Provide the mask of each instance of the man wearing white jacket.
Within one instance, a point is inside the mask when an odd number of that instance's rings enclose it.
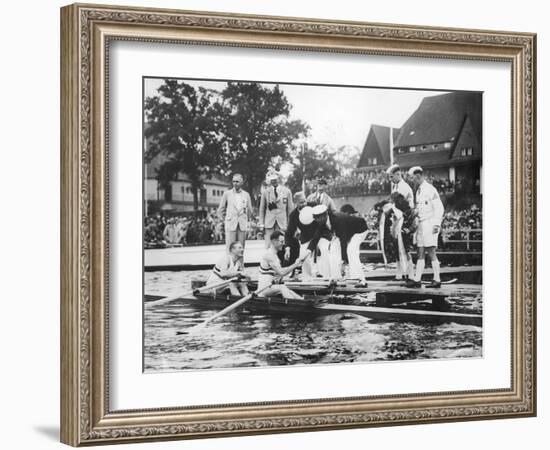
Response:
[[[236,173],[232,179],[233,188],[224,193],[220,202],[218,210],[218,216],[224,220],[226,248],[229,253],[229,247],[233,242],[238,241],[244,248],[246,236],[249,225],[249,220],[252,213],[252,208],[250,195],[242,189],[243,181],[243,175]]]
[[[425,266],[425,253],[427,252],[431,260],[434,276],[432,283],[428,287],[441,287],[440,272],[440,264],[436,254],[437,245],[444,209],[439,194],[432,184],[428,183],[424,178],[423,169],[418,166],[410,168],[409,173],[413,178],[416,188],[415,205],[418,218],[418,227],[416,233],[416,244],[418,248],[418,255],[414,280],[409,280],[407,287],[420,287],[422,274]]]

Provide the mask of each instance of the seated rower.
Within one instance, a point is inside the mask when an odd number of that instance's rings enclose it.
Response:
[[[226,253],[215,265],[210,276],[207,281],[207,285],[213,284],[217,284],[224,280],[238,276],[242,281],[231,282],[228,286],[231,295],[238,296],[248,295],[249,291],[247,285],[249,278],[245,273],[243,259],[244,247],[240,241],[234,241],[229,246],[229,253]],[[228,289],[224,287],[217,290],[217,291],[221,291]]]
[[[280,295],[284,298],[299,299],[304,298],[290,289],[283,284],[273,284],[281,281],[283,277],[293,272],[293,270],[302,265],[305,258],[309,256],[309,250],[302,258],[298,258],[293,264],[283,268],[278,257],[278,253],[282,250],[285,244],[285,234],[278,230],[271,234],[270,239],[270,245],[260,260],[258,283],[258,290],[266,289],[258,295],[264,297]]]

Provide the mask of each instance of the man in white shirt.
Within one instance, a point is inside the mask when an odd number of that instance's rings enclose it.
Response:
[[[244,248],[246,236],[249,225],[249,219],[252,213],[252,206],[250,196],[247,192],[242,189],[243,181],[243,176],[237,172],[232,179],[233,188],[223,193],[218,209],[218,216],[224,220],[226,247],[228,252],[230,244],[236,241],[240,242]]]
[[[409,173],[413,178],[414,183],[416,187],[416,211],[418,218],[418,227],[416,233],[416,242],[418,250],[416,269],[414,280],[406,282],[408,287],[421,287],[421,279],[425,264],[425,251],[430,257],[434,275],[433,281],[428,287],[441,287],[440,272],[440,264],[436,254],[437,243],[444,211],[444,208],[439,195],[434,186],[427,182],[424,178],[423,169],[419,166],[410,168]]]
[[[163,236],[166,243],[171,244],[177,244],[178,242],[178,235],[179,235],[177,227],[174,218],[169,218],[168,222],[163,231]]]
[[[400,168],[397,164],[392,164],[386,171],[390,178],[391,184],[391,194],[397,192],[401,194],[408,202],[410,207],[414,209],[414,195],[412,189],[408,183],[403,179],[402,174]]]
[[[412,188],[403,178],[399,165],[393,164],[386,170],[386,174],[389,176],[391,184],[391,199],[395,198],[396,193],[401,194],[412,210],[414,207],[414,196]],[[396,272],[395,281],[402,280],[404,275],[408,279],[413,269],[411,256],[404,251],[398,251],[398,255],[396,263]],[[392,202],[389,207],[393,212],[393,218],[392,235],[394,237],[396,248],[400,249],[400,234],[397,230],[404,211],[399,210]]]

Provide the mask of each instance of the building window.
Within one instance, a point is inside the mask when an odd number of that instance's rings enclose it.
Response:
[[[444,148],[447,149],[451,148],[451,142],[445,142],[444,144]]]
[[[461,148],[461,156],[466,156],[466,150],[465,148]]]
[[[432,147],[433,150],[437,150],[438,148],[438,144],[433,144]]]
[[[427,146],[426,145],[422,145],[421,148],[422,152],[423,151],[427,150]]]
[[[467,154],[468,156],[472,156],[473,154],[473,149],[472,147],[468,147],[467,150]]]
[[[415,146],[411,146],[409,149],[410,152],[414,152],[416,151],[416,147]]]
[[[372,164],[375,165],[377,164],[377,158],[373,158],[372,160]]]
[[[406,149],[404,148],[399,148],[398,150],[398,154],[402,154],[406,153]]]

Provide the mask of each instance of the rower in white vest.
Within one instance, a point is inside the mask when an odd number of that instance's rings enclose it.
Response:
[[[283,268],[279,259],[278,254],[283,248],[285,243],[285,236],[282,231],[276,230],[270,236],[270,244],[268,248],[262,256],[260,260],[258,280],[258,290],[263,290],[259,296],[264,297],[280,295],[284,298],[299,299],[304,298],[280,282],[284,277],[294,271],[297,267],[301,266],[303,262],[310,254],[308,251],[303,257],[299,258],[292,264]]]
[[[215,265],[207,281],[207,285],[217,284],[224,280],[236,277],[240,279],[230,283],[228,287],[231,294],[236,296],[241,295],[243,296],[249,294],[247,283],[250,279],[248,275],[246,275],[243,260],[244,247],[240,241],[235,241],[229,244],[229,252],[224,254],[224,255]],[[227,289],[226,287],[220,289],[220,291]]]
[[[436,255],[436,251],[444,210],[439,194],[433,185],[427,182],[424,178],[423,169],[419,166],[410,168],[409,173],[413,178],[416,188],[416,211],[418,218],[418,227],[416,233],[416,243],[418,250],[416,269],[414,280],[408,280],[407,287],[421,287],[421,279],[425,264],[425,253],[427,252],[431,260],[434,275],[433,280],[429,287],[441,287],[440,272],[440,263]]]

